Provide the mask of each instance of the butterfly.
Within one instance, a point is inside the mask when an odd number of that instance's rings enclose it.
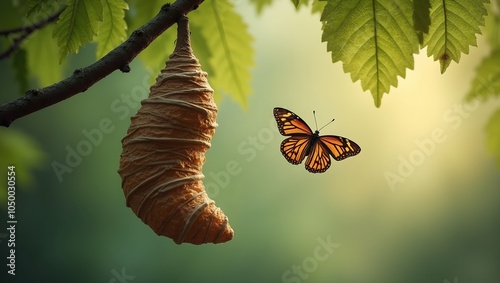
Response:
[[[305,162],[305,167],[309,172],[316,173],[324,173],[331,165],[330,155],[337,161],[356,155],[361,151],[361,148],[354,142],[346,138],[338,136],[330,135],[319,136],[319,130],[313,132],[309,126],[297,115],[291,111],[283,108],[275,107],[273,112],[280,134],[284,136],[290,136],[281,142],[280,150],[287,161],[295,165],[302,163],[305,157],[308,156]]]

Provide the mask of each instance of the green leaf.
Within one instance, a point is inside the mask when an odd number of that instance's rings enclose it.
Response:
[[[322,0],[313,0],[312,3],[311,10],[312,14],[316,14],[317,13],[321,14],[324,9],[326,2]]]
[[[209,79],[210,81],[213,74],[214,76],[216,72],[215,67],[211,65],[210,60],[212,56],[212,51],[208,45],[202,31],[204,27],[195,25],[190,25],[190,30],[191,34],[190,36],[192,48],[195,55],[203,69],[203,70],[209,74]]]
[[[99,23],[102,19],[103,15],[103,8],[100,0],[70,0],[67,7],[61,15],[52,36],[57,39],[57,43],[60,48],[60,63],[64,60],[69,53],[77,53],[80,47],[87,42],[91,42],[98,31]]]
[[[209,62],[213,73],[209,74],[209,79],[210,85],[214,88],[216,97],[221,94],[228,94],[245,108],[247,103],[247,98],[251,91],[250,84],[250,68],[254,65],[253,58],[254,51],[252,47],[252,38],[249,33],[247,26],[231,4],[226,0],[208,0],[195,11],[190,18],[191,26],[199,27],[206,42],[206,46],[210,49],[211,57]]]
[[[466,98],[467,100],[480,99],[484,100],[493,96],[500,96],[500,48],[496,48],[498,49],[493,50],[491,54],[482,60],[476,71],[476,76],[473,81],[471,91],[467,94]]]
[[[326,4],[326,2],[322,0],[311,0],[313,1],[307,0],[291,0],[295,7],[297,11],[299,11],[301,7],[309,7],[307,6],[311,5],[311,13],[313,14],[320,13],[323,11],[324,7]],[[309,3],[311,2],[312,4]]]
[[[423,35],[429,33],[429,28],[431,23],[430,14],[430,6],[431,8],[430,0],[420,0],[418,1],[413,1],[413,17],[414,27],[418,37],[420,44],[423,44]]]
[[[27,17],[31,17],[37,15],[41,15],[45,18],[50,14],[63,7],[64,3],[63,1],[57,0],[29,0],[27,4],[26,11],[26,15]]]
[[[247,25],[243,22],[242,18],[235,10],[232,4],[225,0],[208,0],[194,12],[190,18],[191,25],[199,27],[206,41],[206,45],[210,50],[211,53],[210,64],[215,73],[209,74],[209,81],[211,85],[215,90],[217,96],[220,93],[228,94],[245,108],[247,104],[247,98],[251,91],[250,82],[250,69],[254,63],[253,59],[254,51],[252,47],[252,39],[248,31]]]
[[[493,154],[496,158],[498,167],[500,168],[500,109],[498,109],[493,115],[490,119],[486,127],[487,141],[487,145],[489,152]]]
[[[270,6],[272,4],[273,0],[250,0],[250,2],[254,4],[256,8],[257,14],[260,15],[265,7],[268,6]],[[297,0],[291,0],[294,1],[299,1]]]
[[[486,26],[485,35],[493,48],[500,48],[500,0],[493,2],[488,8],[488,16],[486,19]]]
[[[128,31],[131,32],[136,29],[145,24],[160,12],[161,7],[166,3],[162,0],[153,0],[149,1],[137,0],[128,0],[127,3],[129,4],[131,13],[134,16],[127,18],[130,20],[129,25],[132,29]]]
[[[51,37],[54,27],[52,24],[39,30],[30,37],[23,45],[23,47],[27,53],[27,66],[30,74],[36,78],[41,86],[45,86],[50,85],[61,80],[64,67],[64,64],[54,64],[58,59],[58,47],[55,40]]]
[[[419,48],[418,39],[414,30],[412,18],[413,13],[412,2],[408,0],[403,1],[383,0],[374,1],[370,0],[350,1],[328,0],[320,19],[324,24],[322,40],[327,42],[327,50],[332,52],[332,62],[342,61],[345,72],[350,73],[353,81],[361,80],[362,90],[370,90],[374,99],[375,107],[380,107],[383,94],[389,92],[391,86],[398,86],[397,76],[405,77],[407,67],[412,70],[414,66],[413,54],[418,52]]]
[[[487,0],[472,0],[462,1],[440,0],[431,0],[431,10],[430,14],[431,24],[428,35],[424,35],[423,46],[427,46],[427,52],[428,56],[433,55],[434,60],[439,60],[441,73],[444,73],[452,60],[458,63],[462,52],[468,54],[470,45],[476,46],[476,33],[481,35],[480,26],[484,26],[485,20],[484,18],[487,14],[487,10],[484,4],[490,2]]]
[[[97,58],[101,58],[106,54],[125,40],[126,36],[127,25],[124,18],[125,16],[125,12],[128,8],[128,5],[122,0],[103,0],[103,20],[99,27],[99,33],[95,40],[98,44],[96,54]]]
[[[16,180],[19,184],[18,188],[25,188],[33,183],[33,175],[32,171],[37,168],[41,167],[42,163],[46,157],[40,147],[33,138],[20,131],[15,130],[11,128],[7,129],[3,128],[0,131],[0,151],[2,154],[2,158],[0,158],[0,166],[4,171],[9,166],[15,166]],[[4,205],[6,204],[7,192],[7,182],[0,182],[0,202]]]
[[[14,54],[12,62],[12,67],[14,71],[16,81],[18,82],[20,91],[20,94],[24,94],[24,92],[28,89],[29,85],[28,83],[28,79],[27,58],[26,60],[27,55],[25,50],[21,49]]]
[[[27,4],[27,11],[26,16],[30,16],[34,14],[36,14],[44,10],[46,5],[49,0],[29,0]]]

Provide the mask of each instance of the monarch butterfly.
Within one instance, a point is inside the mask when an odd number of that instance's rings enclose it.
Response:
[[[331,135],[319,136],[319,130],[312,132],[311,128],[297,115],[291,111],[283,108],[275,107],[273,112],[280,134],[284,136],[291,136],[281,142],[280,151],[288,162],[295,165],[299,164],[304,160],[305,156],[308,156],[305,163],[305,169],[312,173],[324,173],[331,165],[330,155],[337,161],[356,155],[362,150],[355,142],[343,137]]]
[[[217,106],[214,102],[212,89],[207,80],[207,73],[202,70],[199,62],[193,54],[190,44],[187,17],[178,21],[178,38],[175,49],[154,84],[150,89],[150,96],[141,102],[142,106],[132,120],[126,136],[122,140],[123,151],[121,155],[119,173],[122,179],[122,186],[127,204],[139,218],[158,234],[172,238],[176,244],[187,243],[197,244],[210,243],[221,243],[231,240],[233,236],[233,230],[228,223],[228,219],[224,214],[207,195],[202,180],[204,176],[201,170],[216,127]]]

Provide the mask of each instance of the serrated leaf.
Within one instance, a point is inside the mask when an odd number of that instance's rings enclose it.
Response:
[[[467,100],[480,99],[484,100],[493,96],[500,96],[500,48],[497,48],[488,56],[482,60],[476,71],[476,76],[472,83],[471,91],[467,94],[466,98]]]
[[[487,145],[489,152],[493,154],[496,158],[498,167],[500,168],[500,110],[499,108],[492,116],[486,126]]]
[[[99,33],[95,40],[98,44],[96,54],[97,58],[101,58],[106,54],[125,40],[126,36],[127,25],[124,18],[125,16],[125,12],[128,8],[127,3],[122,0],[103,0],[103,19],[99,26]]]
[[[374,1],[370,0],[352,1],[328,0],[320,19],[324,24],[322,40],[327,42],[327,50],[332,52],[332,62],[342,61],[345,72],[350,73],[353,81],[360,80],[363,90],[370,90],[375,102],[376,107],[380,107],[383,94],[389,92],[391,86],[398,86],[397,76],[405,77],[406,69],[413,69],[414,65],[413,54],[418,52],[419,48],[418,39],[413,28],[412,13],[412,1],[408,0],[403,1],[383,0]]]
[[[27,58],[26,60],[27,55],[25,50],[24,49],[20,49],[14,54],[12,62],[12,67],[14,71],[16,81],[19,84],[20,94],[23,94],[28,88],[28,79]]]
[[[62,73],[64,68],[64,64],[54,64],[58,59],[58,47],[55,40],[51,36],[53,33],[54,25],[50,25],[39,30],[35,33],[25,42],[23,46],[27,52],[27,63],[29,74],[34,76],[38,81],[41,86],[46,86],[54,83],[62,79]]]
[[[57,43],[60,48],[60,63],[64,60],[69,53],[77,53],[80,47],[86,43],[92,41],[94,37],[98,32],[99,22],[102,21],[103,13],[103,8],[100,0],[70,0],[67,7],[60,16],[53,33],[53,37],[57,40]]]
[[[251,91],[250,82],[250,68],[254,65],[253,57],[254,51],[252,47],[252,39],[248,31],[247,25],[243,22],[242,18],[235,10],[232,4],[225,0],[208,0],[195,11],[190,19],[192,26],[198,26],[206,40],[206,44],[212,55],[209,62],[215,72],[209,75],[209,81],[211,85],[215,90],[217,95],[224,93],[229,95],[245,108],[247,103],[247,98]]]
[[[430,15],[431,23],[428,34],[424,36],[423,46],[427,46],[427,56],[433,56],[434,61],[439,60],[441,73],[445,72],[452,60],[458,63],[460,59],[461,53],[469,54],[469,46],[476,46],[476,34],[481,34],[480,27],[484,26],[485,20],[484,18],[487,14],[487,10],[484,4],[490,2],[487,0],[472,0],[462,1],[440,0],[431,0],[431,10]]]

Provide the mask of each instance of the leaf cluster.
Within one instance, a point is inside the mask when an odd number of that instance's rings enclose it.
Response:
[[[476,75],[472,82],[471,88],[466,97],[467,101],[479,100],[484,102],[488,100],[497,98],[500,94],[500,0],[495,0],[490,7],[489,28],[486,33],[486,37],[491,47],[491,53],[483,59],[476,69]],[[500,169],[500,109],[497,109],[488,122],[486,126],[486,133],[488,150],[496,157],[498,166]]]
[[[12,17],[13,25],[19,24],[17,19],[22,18],[26,25],[37,22],[62,7],[65,8],[56,23],[39,30],[22,44],[21,48],[14,57],[13,66],[22,89],[27,89],[29,75],[37,79],[40,85],[45,86],[61,80],[67,54],[78,53],[80,48],[90,43],[96,44],[96,59],[101,58],[125,40],[128,36],[127,31],[131,32],[146,23],[157,14],[165,1],[88,0],[84,1],[72,0],[65,1],[29,0],[25,6],[9,7],[25,17]],[[250,69],[253,65],[253,57],[252,38],[241,16],[228,0],[208,0],[190,15],[193,44],[195,51],[205,70],[210,74],[212,86],[218,95],[223,94],[229,95],[244,107],[250,92]],[[161,36],[138,56],[152,75],[158,73],[173,50],[176,33],[170,31]],[[0,26],[0,30],[12,24],[6,21]]]
[[[331,53],[333,62],[342,61],[345,72],[350,73],[353,81],[360,80],[362,88],[371,92],[376,106],[380,107],[383,94],[388,93],[391,87],[397,87],[398,81],[398,76],[405,78],[406,69],[414,69],[414,54],[418,53],[420,49],[427,48],[427,55],[440,62],[440,72],[444,73],[452,61],[459,62],[461,54],[469,52],[469,46],[476,46],[476,35],[481,33],[480,27],[484,26],[487,10],[485,6],[486,0],[454,1],[423,0],[415,1],[366,0],[354,1],[328,0],[321,16],[324,27],[322,40],[327,42],[327,48]]]

